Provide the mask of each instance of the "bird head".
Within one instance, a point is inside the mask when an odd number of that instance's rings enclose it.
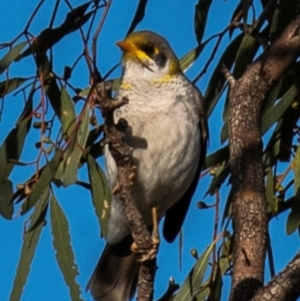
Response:
[[[176,56],[171,47],[164,37],[150,31],[138,31],[130,34],[122,41],[116,43],[121,49],[123,52],[123,57],[122,61],[124,69],[124,75],[138,77],[153,79],[158,79],[167,76],[172,76],[181,73],[179,61]]]

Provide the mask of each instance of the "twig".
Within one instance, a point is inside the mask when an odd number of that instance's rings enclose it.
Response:
[[[176,291],[180,288],[179,284],[176,283],[174,278],[173,277],[169,280],[169,284],[168,287],[166,291],[161,298],[160,298],[156,301],[168,301]]]

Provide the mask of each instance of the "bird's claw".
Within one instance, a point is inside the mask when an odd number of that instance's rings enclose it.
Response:
[[[129,178],[131,186],[133,185],[133,181],[135,177],[136,173],[135,172],[137,168],[136,166],[131,166],[131,170],[129,171],[132,173],[129,174]]]
[[[158,248],[160,243],[160,241],[158,238],[158,237],[152,235],[151,247],[150,250],[140,250],[136,243],[134,241],[131,246],[131,251],[135,253],[140,253],[141,257],[136,261],[140,262],[144,262],[149,260],[153,260],[156,256],[158,252]]]
[[[119,193],[121,188],[121,186],[118,181],[116,185],[112,190],[112,194],[115,195]]]

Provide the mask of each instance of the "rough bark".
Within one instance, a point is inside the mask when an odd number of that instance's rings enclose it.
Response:
[[[300,295],[300,251],[281,273],[273,278],[272,281],[267,284],[260,290],[258,292],[251,301],[292,301],[296,300]]]
[[[228,122],[229,128],[229,139],[230,161],[232,176],[233,202],[233,210],[232,214],[234,233],[233,264],[231,300],[245,301],[251,299],[263,284],[264,268],[268,221],[264,181],[264,172],[262,160],[262,145],[260,128],[261,114],[261,107],[267,93],[272,85],[297,58],[300,50],[300,41],[298,32],[300,23],[300,16],[289,24],[284,32],[273,45],[252,64],[248,68],[242,77],[237,82],[227,73],[231,88],[229,97],[230,117]]]
[[[105,126],[104,128],[106,136],[104,143],[108,144],[110,152],[116,163],[118,171],[118,180],[117,187],[114,188],[113,193],[117,194],[123,206],[123,211],[129,223],[134,241],[136,245],[136,251],[142,255],[149,254],[150,251],[157,251],[157,249],[153,249],[152,238],[150,233],[141,215],[136,206],[132,191],[132,187],[134,179],[135,169],[131,164],[132,149],[127,144],[125,140],[126,130],[128,125],[126,119],[121,119],[115,125],[113,116],[114,110],[127,103],[127,99],[112,100],[111,95],[111,90],[112,86],[111,82],[97,84],[97,98],[100,105],[101,111],[105,121]],[[157,267],[156,262],[156,253],[153,253],[153,257],[145,261],[141,261],[139,267],[137,301],[149,301],[153,300],[153,286]]]

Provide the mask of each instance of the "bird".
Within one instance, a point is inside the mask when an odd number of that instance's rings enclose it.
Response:
[[[137,168],[132,190],[135,203],[147,226],[152,226],[152,208],[156,208],[159,221],[164,217],[163,234],[168,243],[174,241],[181,228],[190,203],[198,183],[202,165],[206,155],[208,136],[208,124],[203,96],[199,90],[185,75],[181,69],[179,61],[167,40],[163,36],[148,30],[143,30],[130,33],[125,39],[116,43],[122,51],[122,82],[115,96],[116,100],[127,96],[129,102],[114,111],[114,121],[124,118],[129,123],[126,132],[126,142],[132,149],[132,164]],[[111,204],[105,248],[87,286],[95,300],[102,301],[127,301],[133,298],[136,290],[138,265],[137,260],[138,254],[132,251],[131,246],[133,242],[128,221],[123,213],[121,203],[117,196],[113,196]],[[106,145],[105,152],[105,158],[108,181],[112,188],[117,185],[117,166]]]

